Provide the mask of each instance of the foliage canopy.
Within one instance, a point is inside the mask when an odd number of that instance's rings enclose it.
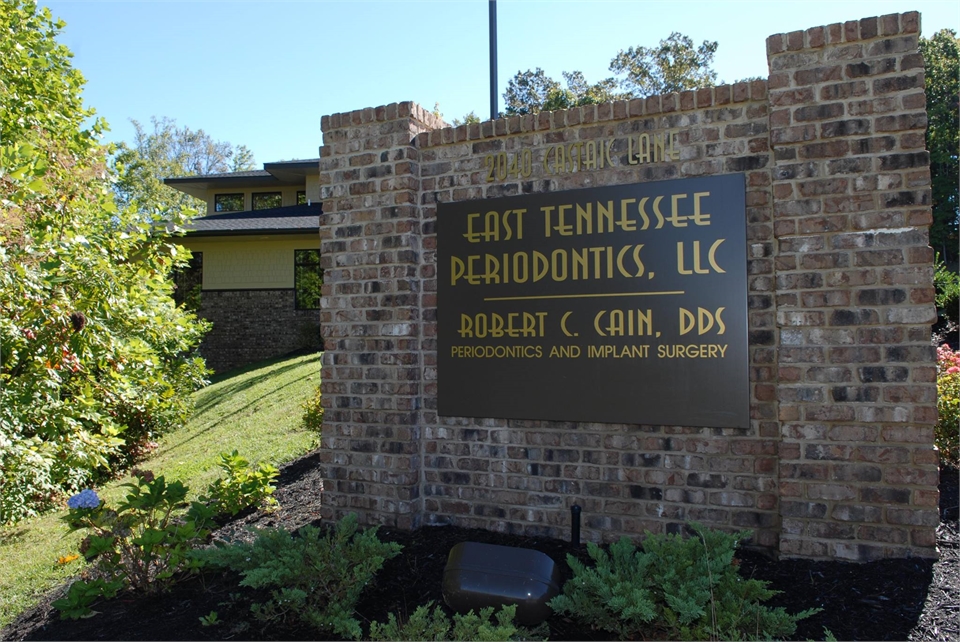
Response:
[[[151,117],[153,131],[149,133],[139,121],[131,119],[135,130],[133,147],[121,142],[112,160],[118,175],[115,190],[118,203],[122,206],[134,206],[146,217],[158,212],[171,211],[183,212],[204,207],[204,203],[198,199],[165,186],[162,182],[164,178],[242,171],[254,168],[253,153],[243,145],[235,147],[230,142],[216,141],[202,129],[193,131],[188,127],[178,127],[174,119]]]
[[[534,70],[520,71],[509,81],[504,96],[507,115],[521,115],[630,98],[634,98],[711,86],[716,82],[716,73],[711,67],[718,45],[717,41],[704,41],[698,48],[689,37],[674,31],[655,47],[638,46],[619,51],[611,61],[609,68],[618,77],[610,77],[593,84],[589,83],[581,71],[563,72],[566,88],[549,76],[539,67]]]
[[[930,156],[933,214],[933,222],[930,232],[931,245],[951,264],[958,259],[958,217],[960,174],[960,130],[958,126],[958,111],[960,102],[960,40],[952,29],[943,29],[928,39],[920,38],[919,48],[925,62],[925,87],[928,121],[926,141]]]
[[[144,220],[134,209],[115,205],[105,149],[98,141],[106,126],[100,119],[84,127],[94,112],[82,103],[83,76],[70,65],[71,52],[54,40],[63,25],[31,0],[14,0],[0,5],[0,274],[0,500],[0,523],[15,521],[53,504],[61,494],[76,491],[122,462],[155,435],[184,420],[189,411],[187,393],[202,383],[206,372],[203,361],[190,355],[206,325],[172,303],[170,270],[185,263],[188,253],[168,241],[169,227],[183,223],[182,213],[170,211],[154,221]]]

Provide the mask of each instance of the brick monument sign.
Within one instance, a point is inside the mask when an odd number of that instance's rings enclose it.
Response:
[[[322,448],[324,518],[357,512],[363,522],[410,528],[446,523],[538,536],[567,537],[573,504],[582,506],[585,537],[596,541],[676,530],[692,520],[720,529],[753,529],[755,544],[789,556],[850,559],[936,555],[938,457],[933,445],[936,402],[933,304],[929,156],[925,149],[924,65],[918,50],[919,14],[903,13],[768,37],[769,79],[452,127],[412,102],[323,116],[321,249],[325,280],[322,303],[324,420]]]

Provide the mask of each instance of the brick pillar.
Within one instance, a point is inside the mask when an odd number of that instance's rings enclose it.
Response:
[[[775,153],[773,180],[779,346],[778,399],[782,433],[780,478],[783,554],[861,560],[909,555],[935,556],[935,529],[938,522],[937,457],[933,447],[933,428],[936,418],[935,357],[929,327],[935,320],[928,227],[931,222],[929,156],[924,148],[925,108],[923,62],[918,52],[919,15],[912,11],[768,37],[771,143]]]
[[[322,375],[325,412],[321,458],[324,480],[322,517],[334,520],[349,512],[357,512],[362,523],[382,523],[403,528],[416,528],[420,521],[420,472],[421,324],[419,177],[418,152],[411,142],[416,135],[442,123],[411,101],[323,117],[320,175],[323,210],[320,220],[321,250],[324,279],[321,320],[325,347]]]

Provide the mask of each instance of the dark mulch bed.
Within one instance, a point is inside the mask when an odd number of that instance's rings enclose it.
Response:
[[[886,560],[863,564],[800,560],[774,561],[752,551],[741,551],[741,572],[771,582],[772,588],[784,591],[771,602],[792,612],[819,606],[824,611],[803,621],[794,639],[823,639],[826,627],[840,640],[960,640],[960,534],[957,527],[958,481],[957,470],[944,470],[941,475],[940,560]],[[99,614],[81,621],[61,621],[48,604],[62,594],[63,588],[51,593],[43,604],[23,615],[0,633],[2,639],[67,640],[92,640],[315,639],[315,631],[299,627],[263,629],[251,616],[236,577],[211,574],[184,579],[171,594],[150,598],[129,595],[98,605]],[[423,528],[413,533],[381,528],[380,538],[403,544],[403,553],[386,564],[374,585],[367,588],[357,609],[362,620],[385,620],[389,612],[402,617],[430,599],[442,605],[441,578],[449,549],[462,540],[533,548],[552,556],[568,574],[564,559],[568,553],[584,556],[584,550],[563,541],[529,538],[447,526]],[[285,526],[292,529],[318,520],[320,481],[317,470],[317,454],[309,455],[283,468],[277,495],[283,508],[271,514],[249,514],[225,526],[217,535],[224,539],[250,536],[245,527]],[[605,633],[581,629],[571,620],[557,616],[548,620],[551,640],[611,640]],[[220,624],[204,627],[198,619],[216,610]]]

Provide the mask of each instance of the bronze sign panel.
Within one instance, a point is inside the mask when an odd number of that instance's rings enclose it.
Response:
[[[724,175],[453,203],[438,204],[438,407],[440,415],[596,422],[724,427],[749,426],[745,196],[743,175]]]

